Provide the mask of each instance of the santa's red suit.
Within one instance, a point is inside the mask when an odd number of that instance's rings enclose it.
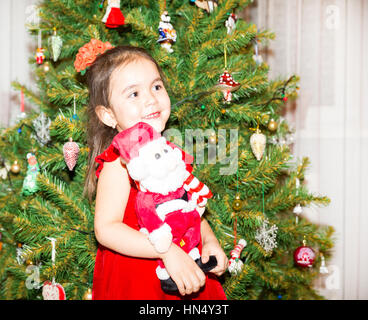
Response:
[[[199,250],[197,249],[200,239],[200,231],[201,217],[197,209],[197,204],[204,206],[207,200],[212,197],[211,191],[191,173],[193,167],[186,165],[186,172],[185,176],[177,177],[179,185],[175,190],[168,192],[152,192],[144,187],[136,180],[138,190],[136,201],[136,211],[139,224],[148,234],[150,240],[157,250],[156,243],[163,237],[173,236],[169,243],[173,242],[179,246],[195,260],[200,258]],[[129,164],[139,157],[139,149],[162,136],[146,123],[141,122],[130,128],[123,131],[116,135],[111,144],[119,150],[121,157],[128,163],[127,167],[130,174],[135,175],[129,168]],[[158,260],[159,267],[156,271],[158,277],[163,280],[169,277],[161,260]],[[182,150],[175,145],[166,140],[166,144],[169,148]],[[193,157],[186,154],[186,163],[192,163]],[[192,199],[192,207],[188,206]],[[183,167],[185,167],[185,161],[179,160],[183,162]]]

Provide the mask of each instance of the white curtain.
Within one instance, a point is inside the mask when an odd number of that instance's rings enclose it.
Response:
[[[320,277],[316,282],[316,286],[324,296],[330,299],[368,299],[368,206],[367,202],[368,190],[368,171],[366,163],[368,155],[368,0],[257,0],[244,14],[245,18],[257,24],[258,28],[265,29],[275,32],[276,38],[267,48],[263,48],[262,56],[271,67],[270,78],[281,76],[286,78],[293,74],[300,75],[300,94],[295,104],[288,104],[285,117],[296,129],[295,142],[292,153],[298,158],[309,156],[312,165],[307,172],[306,180],[309,190],[317,194],[326,195],[332,200],[327,208],[312,207],[304,209],[304,215],[317,223],[331,225],[335,228],[336,243],[332,260],[327,263],[329,274]]]
[[[32,67],[28,63],[30,58],[35,55],[37,46],[37,37],[31,36],[25,26],[25,22],[28,16],[27,8],[33,4],[38,3],[38,0],[1,0],[0,21],[0,37],[1,41],[0,60],[0,127],[6,127],[15,123],[15,118],[20,112],[20,93],[11,87],[11,81],[19,81],[35,91],[36,85],[33,79]],[[33,107],[25,100],[25,111]]]

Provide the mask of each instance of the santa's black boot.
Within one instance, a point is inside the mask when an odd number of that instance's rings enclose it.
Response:
[[[176,284],[172,279],[171,277],[165,280],[161,280],[160,279],[161,285],[162,290],[166,293],[173,293],[178,292],[178,288]]]
[[[195,261],[200,268],[205,273],[211,270],[217,266],[217,260],[215,256],[211,255],[207,263],[203,264],[201,258],[196,259]]]

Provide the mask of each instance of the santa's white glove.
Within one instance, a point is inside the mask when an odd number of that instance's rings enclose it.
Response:
[[[172,238],[171,228],[168,224],[164,223],[162,226],[155,230],[150,233],[148,237],[150,241],[153,245],[157,252],[162,253],[166,252],[169,248],[172,242]]]

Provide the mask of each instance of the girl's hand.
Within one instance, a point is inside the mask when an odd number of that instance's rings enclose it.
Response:
[[[199,291],[202,286],[204,286],[206,278],[203,272],[189,255],[179,247],[176,244],[172,243],[169,249],[166,253],[160,254],[160,258],[161,258],[165,266],[167,271],[177,286],[181,295],[190,294]]]
[[[217,262],[217,266],[210,271],[210,272],[215,274],[218,276],[222,275],[227,269],[228,267],[228,259],[226,255],[222,249],[217,239],[215,238],[210,238],[210,239],[203,243],[202,249],[202,253],[201,258],[203,263],[204,263],[208,262],[210,254],[216,256]]]

